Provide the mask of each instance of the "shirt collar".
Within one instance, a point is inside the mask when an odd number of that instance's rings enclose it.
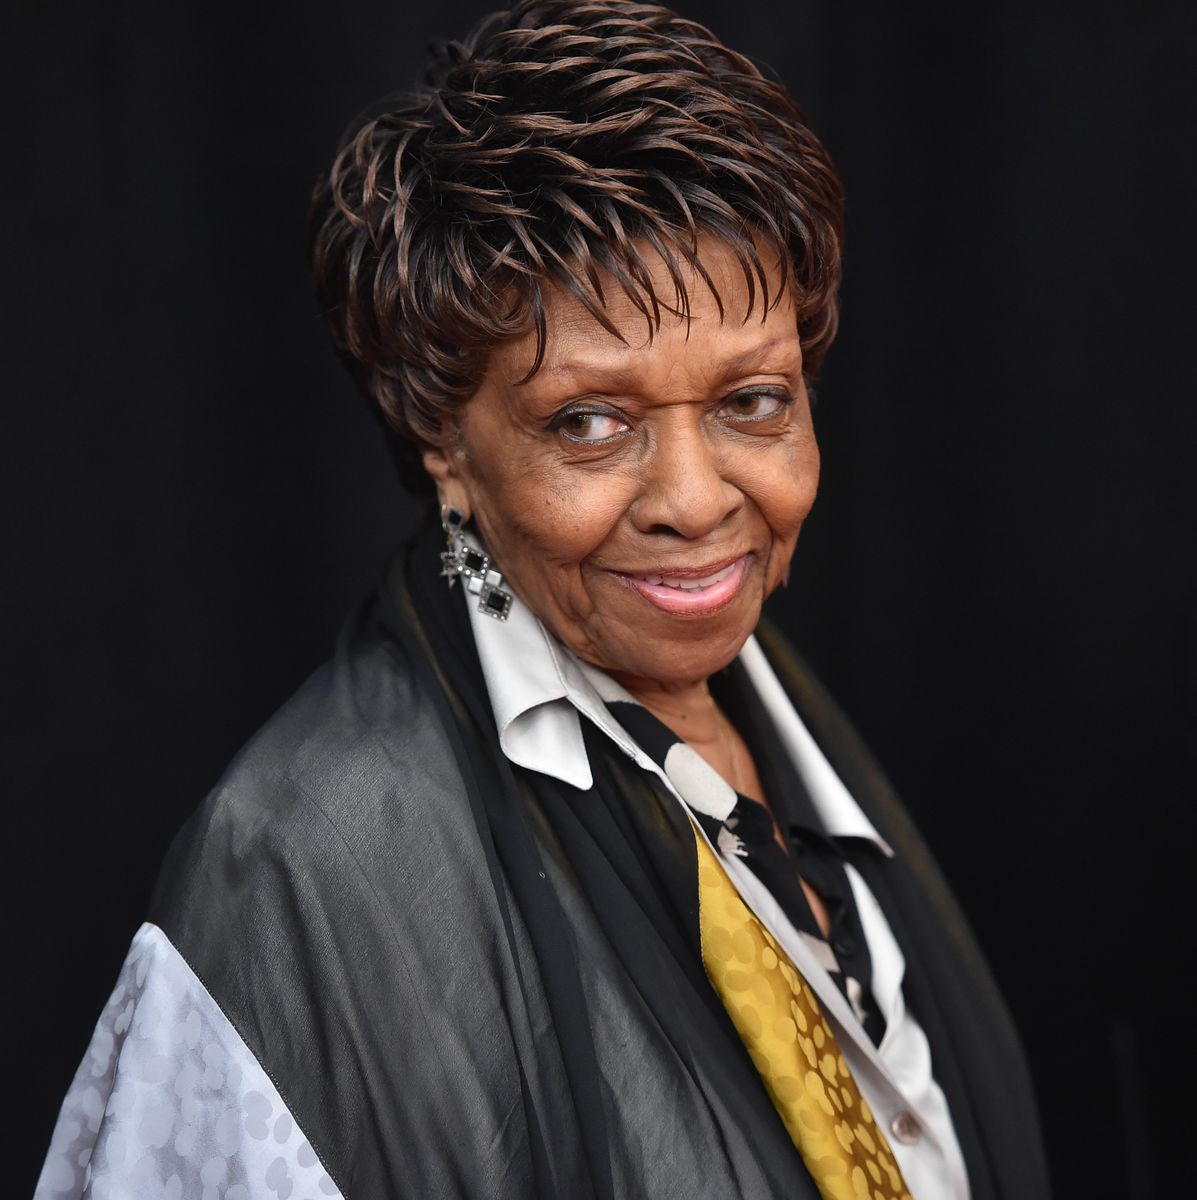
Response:
[[[592,786],[593,778],[585,747],[574,694],[579,692],[578,682],[565,659],[566,651],[547,631],[527,606],[514,596],[506,621],[499,621],[482,612],[473,597],[463,589],[472,629],[497,726],[501,748],[508,759],[521,766],[546,774],[585,791]]]
[[[667,780],[660,768],[640,749],[609,712],[605,702],[633,699],[622,687],[603,672],[579,659],[550,634],[530,609],[515,596],[505,622],[481,612],[475,598],[462,590],[497,726],[501,748],[509,761],[587,791],[594,783],[582,733],[581,716],[589,719],[640,765]],[[893,854],[846,788],[795,711],[754,636],[749,638],[739,656],[806,786],[825,831],[831,836],[864,838],[873,842],[888,856]],[[730,805],[726,811],[706,813],[723,821],[734,806],[735,794],[729,786]]]
[[[871,841],[888,857],[893,857],[893,851],[877,831],[850,793],[795,710],[755,637],[750,637],[741,651],[739,658],[805,785],[826,833],[833,837],[857,837]]]

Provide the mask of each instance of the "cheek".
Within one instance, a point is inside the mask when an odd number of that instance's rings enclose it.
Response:
[[[801,528],[813,505],[817,492],[819,476],[819,457],[817,448],[812,439],[795,446],[788,447],[763,469],[758,471],[751,494],[772,536],[771,553],[766,568],[766,591],[771,592],[785,577]]]
[[[581,578],[581,563],[608,541],[631,502],[627,483],[614,475],[596,474],[588,476],[566,475],[529,463],[521,463],[484,482],[476,517],[499,565],[522,596],[543,618],[547,606],[576,612],[589,606]]]

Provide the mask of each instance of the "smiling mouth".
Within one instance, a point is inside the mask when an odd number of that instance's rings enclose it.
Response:
[[[748,558],[747,554],[715,569],[705,568],[669,573],[615,573],[655,607],[671,614],[683,616],[707,616],[719,611],[736,597],[744,580]]]

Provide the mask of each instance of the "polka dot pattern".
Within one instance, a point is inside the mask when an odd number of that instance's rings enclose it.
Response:
[[[124,1200],[131,1197],[162,1197],[166,1200],[324,1200],[341,1195],[259,1063],[203,986],[159,928],[146,923],[137,933],[115,988],[62,1107],[34,1200]]]
[[[729,1014],[824,1200],[910,1200],[906,1185],[886,1139],[860,1093],[812,990],[768,931],[743,902],[711,848],[696,830],[702,951],[705,971]]]

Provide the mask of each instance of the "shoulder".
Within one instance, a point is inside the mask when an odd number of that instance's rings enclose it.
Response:
[[[307,1005],[312,1020],[323,1020],[337,989],[329,982],[342,966],[342,947],[351,944],[376,962],[391,954],[396,944],[410,950],[441,936],[445,922],[468,927],[468,899],[487,882],[487,866],[451,742],[438,715],[440,707],[395,639],[390,638],[367,603],[345,625],[336,652],[243,748],[205,802],[180,831],[162,867],[149,914],[221,1004],[247,1010],[250,1023],[297,1018],[296,1005]],[[293,973],[297,946],[312,953],[297,989]],[[455,900],[438,908],[429,893],[449,889]]]
[[[762,621],[755,632],[756,639],[789,700],[833,769],[856,801],[888,843],[898,839],[922,859],[926,851],[892,785],[867,745],[850,720],[804,658],[771,622]]]
[[[374,601],[362,605],[344,625],[333,657],[313,674],[244,747],[214,790],[213,800],[233,817],[251,819],[259,804],[270,808],[272,817],[286,821],[296,817],[295,808],[317,808],[332,825],[359,824],[369,814],[368,797],[386,790],[405,810],[426,800],[429,787],[460,791],[460,781],[446,735],[436,715],[436,707],[403,648],[378,621]]]
[[[402,647],[378,622],[373,601],[357,608],[342,629],[334,655],[248,740],[199,809],[180,832],[162,873],[155,901],[156,909],[203,880],[252,866],[256,869],[336,870],[344,883],[347,872],[368,870],[379,849],[379,837],[389,841],[430,814],[463,803],[464,792],[451,747],[427,693]]]
[[[979,954],[956,901],[932,853],[903,802],[859,733],[809,666],[773,625],[762,622],[755,635],[780,685],[832,771],[866,819],[894,853],[884,872],[917,885],[921,900],[931,904],[923,915],[939,926],[956,930],[960,935],[957,950],[980,970],[984,969]],[[873,861],[864,857],[856,865]]]
[[[388,1110],[402,1108],[401,1081],[416,1098],[432,1095],[435,1064],[421,1048],[442,1043],[446,993],[470,994],[462,980],[482,980],[500,930],[493,916],[493,882],[451,742],[438,715],[443,702],[367,604],[347,624],[331,662],[319,669],[246,745],[200,809],[179,834],[160,875],[149,916],[274,1082],[283,1101],[336,1176],[368,1173],[386,1158],[360,1118],[361,1097],[382,1088]],[[378,1062],[405,1063],[403,1079],[378,1074]]]

